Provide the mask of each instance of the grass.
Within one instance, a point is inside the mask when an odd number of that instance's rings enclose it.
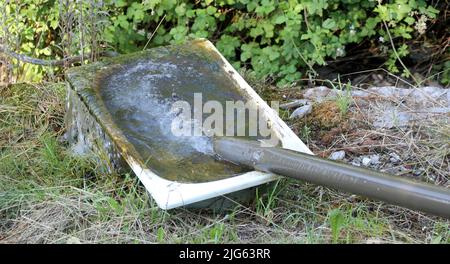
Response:
[[[0,243],[378,243],[382,242],[399,243],[450,243],[449,222],[439,218],[333,191],[323,187],[285,179],[276,183],[266,192],[259,191],[256,201],[249,205],[238,205],[232,210],[222,213],[214,213],[204,210],[177,209],[168,211],[160,211],[133,174],[104,174],[90,158],[73,157],[61,138],[64,132],[63,120],[65,88],[64,84],[30,85],[23,84],[0,88]]]
[[[351,83],[349,82],[343,86],[341,82],[339,75],[338,77],[338,82],[339,90],[334,84],[330,82],[332,85],[337,94],[336,101],[336,103],[340,111],[340,114],[343,116],[347,114],[352,102],[351,89]]]

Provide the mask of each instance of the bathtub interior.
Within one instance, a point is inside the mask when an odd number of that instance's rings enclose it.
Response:
[[[161,208],[168,209],[193,203],[260,185],[275,180],[277,176],[240,167],[217,159],[211,154],[210,139],[205,136],[174,136],[171,132],[171,124],[177,113],[171,108],[176,101],[184,101],[193,106],[200,101],[200,105],[212,100],[225,107],[227,101],[233,102],[240,101],[244,102],[248,108],[260,110],[283,147],[303,152],[312,153],[265,102],[256,93],[222,56],[209,41],[201,39],[184,44],[151,49],[147,51],[126,55],[70,70],[67,75],[71,88],[75,91],[104,130],[109,135],[123,157]],[[225,108],[222,114],[224,130],[228,126],[233,132],[243,128],[245,138],[256,140],[264,138],[259,134],[250,136],[248,127],[250,123],[247,112],[246,122],[241,122],[237,116],[230,121]],[[200,117],[204,121],[211,113],[194,113],[192,117]],[[195,118],[191,125],[198,125]]]

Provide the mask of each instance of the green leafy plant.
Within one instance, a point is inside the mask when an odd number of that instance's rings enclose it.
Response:
[[[337,243],[339,238],[340,233],[346,223],[345,215],[342,211],[338,209],[333,209],[335,210],[330,211],[328,217],[329,224],[331,229],[333,243]]]
[[[216,243],[220,243],[223,237],[225,227],[223,223],[216,223],[209,231],[209,236],[211,242],[218,244]]]
[[[450,61],[446,61],[443,66],[443,70],[440,72],[442,77],[441,76],[441,81],[442,83],[447,85],[450,84]],[[450,54],[448,55],[449,57],[450,55]]]
[[[265,195],[260,195],[260,190],[256,188],[256,212],[268,220],[269,222],[272,221],[273,216],[273,212],[272,210],[275,206],[276,208],[276,203],[277,197],[280,192],[282,188],[282,180],[277,180],[274,185],[270,187],[267,194]]]
[[[160,243],[164,243],[165,241],[164,242],[165,238],[165,231],[163,227],[159,227],[157,230],[157,241]]]
[[[278,85],[290,84],[305,76],[313,78],[315,74],[314,65],[325,65],[329,59],[345,56],[348,45],[369,41],[378,50],[385,53],[388,58],[386,66],[391,72],[399,72],[399,65],[403,65],[400,59],[408,54],[409,47],[406,41],[425,34],[430,21],[436,18],[439,11],[425,0],[391,0],[387,1],[347,0],[294,0],[286,1],[264,0],[213,0],[199,1],[177,0],[100,0],[78,1],[50,0],[25,0],[18,4],[14,1],[8,1],[4,22],[9,28],[9,33],[21,35],[17,51],[44,58],[64,56],[57,44],[61,42],[78,49],[78,53],[87,52],[94,46],[114,49],[120,52],[130,52],[158,45],[180,43],[193,38],[207,38],[213,41],[224,55],[236,68],[243,67],[252,69],[258,78],[270,78],[277,81]],[[77,3],[71,10],[78,21],[91,23],[76,23],[73,34],[63,28],[68,17],[58,11],[65,2]],[[82,40],[82,36],[91,36],[88,42]],[[6,30],[0,29],[0,35],[6,36]],[[405,76],[410,75],[407,70],[403,72]],[[101,32],[101,34],[90,34],[94,32]],[[90,45],[81,46],[82,42]]]
[[[312,131],[310,127],[305,124],[302,128],[300,133],[301,137],[304,141],[308,143],[311,137],[311,135]]]
[[[0,48],[5,48],[20,54],[44,60],[60,59],[81,54],[85,60],[94,60],[98,57],[100,49],[106,44],[103,33],[105,25],[109,24],[107,11],[111,5],[99,0],[78,1],[70,0],[24,0],[18,1],[0,0]],[[15,65],[14,69],[15,81],[38,81],[45,77],[55,77],[60,71],[60,67],[44,67],[39,65],[27,64],[17,60],[9,58],[11,64]]]
[[[338,89],[332,82],[333,89],[336,91],[337,95],[336,99],[336,103],[339,109],[341,115],[343,115],[347,114],[349,108],[352,102],[351,89],[351,83],[349,82],[344,85],[342,85],[342,84],[339,77],[338,78]]]

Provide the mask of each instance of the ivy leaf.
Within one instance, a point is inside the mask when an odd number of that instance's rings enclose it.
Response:
[[[256,9],[256,7],[259,5],[255,2],[257,1],[252,1],[248,4],[247,5],[247,9],[250,13],[251,12]]]
[[[266,34],[264,35],[268,38],[272,38],[274,35],[274,26],[270,23],[265,23],[261,26],[263,27]]]
[[[407,17],[403,20],[409,25],[411,25],[415,23],[415,19],[412,17]]]
[[[436,15],[439,14],[440,11],[434,8],[431,5],[427,7],[426,11],[428,12],[428,16],[432,18],[436,18]]]
[[[196,13],[196,10],[192,9],[188,10],[186,12],[186,17],[191,18],[195,17]]]
[[[141,4],[137,3],[133,3],[127,11],[127,16],[134,19],[134,21],[139,22],[143,20],[144,16],[143,6]]]
[[[328,29],[335,29],[337,26],[336,22],[333,19],[329,18],[327,19],[322,23],[322,27]]]
[[[50,27],[54,29],[56,29],[58,27],[59,23],[57,20],[52,20],[50,23]]]
[[[287,19],[284,15],[279,15],[281,16],[277,16],[274,21],[275,24],[280,24],[284,23]]]
[[[265,33],[264,32],[263,28],[259,25],[256,27],[251,29],[250,32],[250,36],[254,38],[256,38],[256,37],[261,35]]]
[[[187,4],[183,3],[179,5],[175,8],[175,13],[179,16],[183,16],[186,12],[186,5]]]
[[[47,56],[50,56],[51,55],[51,51],[49,47],[44,48],[46,49],[41,50],[41,54],[43,54]]]
[[[216,8],[213,6],[208,6],[206,10],[206,11],[208,15],[212,15],[216,13],[217,12],[217,8]]]
[[[280,57],[280,53],[276,51],[274,51],[270,53],[269,56],[269,60],[272,61],[273,61],[279,58]]]
[[[127,17],[124,15],[120,15],[117,20],[118,24],[124,29],[128,29],[129,27],[129,22],[127,21]]]
[[[328,6],[327,0],[315,0],[317,1],[312,1],[310,2],[305,4],[307,9],[311,15],[316,14],[322,17],[323,13],[323,10],[327,8]]]
[[[256,42],[252,42],[248,44],[243,44],[241,47],[241,61],[244,62],[251,58],[252,58],[253,55],[258,55],[256,54],[260,51],[259,46]]]
[[[127,6],[127,1],[123,0],[119,0],[115,1],[115,6],[118,7],[123,7]]]
[[[274,9],[275,11],[275,7],[273,3],[267,0],[263,0],[261,6],[256,7],[255,11],[258,15],[262,15],[261,16],[270,14]]]
[[[227,35],[223,35],[219,41],[216,44],[217,47],[225,57],[230,58],[234,58],[235,56],[235,49],[240,46],[240,42],[238,38]]]
[[[188,31],[188,28],[184,26],[179,26],[172,28],[169,33],[173,36],[173,39],[175,43],[179,43],[183,42],[184,39]]]

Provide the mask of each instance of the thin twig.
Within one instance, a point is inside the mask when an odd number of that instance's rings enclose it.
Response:
[[[397,60],[400,62],[404,69],[407,73],[413,79],[416,84],[416,86],[419,86],[419,82],[417,80],[411,73],[407,67],[405,65],[401,59],[397,51],[393,42],[393,40],[388,27],[385,21],[383,19],[383,23],[385,27],[387,33],[389,37],[389,38],[393,51],[396,56]]]
[[[79,62],[83,60],[83,56],[81,55],[70,57],[65,58],[58,60],[44,60],[35,58],[21,54],[16,53],[7,49],[3,46],[0,46],[0,53],[2,53],[8,56],[16,59],[22,62],[39,65],[46,66],[63,66],[66,64],[71,64]],[[106,51],[101,53],[103,56],[112,57],[118,55],[115,53]]]
[[[315,75],[315,76],[319,75],[317,73],[312,66],[312,65],[309,64],[299,50],[297,46],[293,40],[291,39],[292,42],[297,52],[301,58],[310,69]]]
[[[158,24],[155,30],[154,30],[152,34],[145,45],[143,49],[144,50],[145,50],[148,44],[149,44],[156,32],[159,28],[164,19],[165,19],[166,15],[164,15]]]
[[[383,68],[376,68],[374,69],[364,70],[350,73],[342,74],[341,77],[357,74],[372,72],[379,71],[383,71],[390,76],[395,78],[412,87],[414,87],[414,85],[407,81],[402,78],[399,77],[394,74]]]

